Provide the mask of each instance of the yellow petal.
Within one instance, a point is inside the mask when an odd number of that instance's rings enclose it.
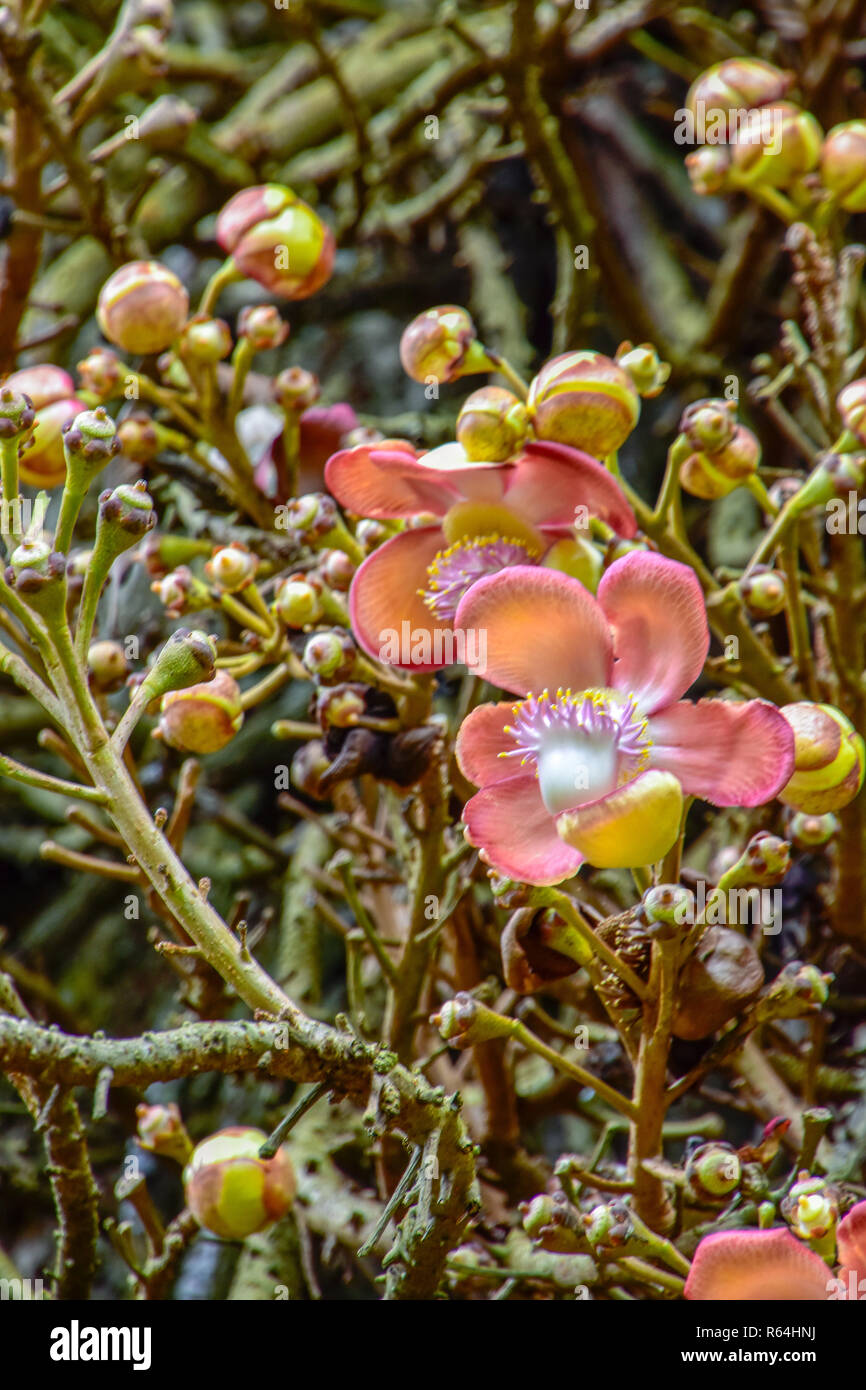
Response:
[[[671,773],[651,769],[595,803],[561,814],[557,819],[557,830],[563,840],[581,852],[589,863],[600,868],[630,868],[653,863],[664,856],[676,840],[681,820],[683,799],[680,783]]]

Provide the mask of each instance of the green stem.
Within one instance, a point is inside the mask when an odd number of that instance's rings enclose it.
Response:
[[[97,788],[77,784],[30,768],[5,755],[0,755],[0,775],[30,786],[62,795],[97,804],[104,804],[106,799],[104,793]]]
[[[211,277],[204,291],[198,310],[200,314],[211,315],[222,292],[230,283],[236,282],[245,278],[230,256],[217,270]]]

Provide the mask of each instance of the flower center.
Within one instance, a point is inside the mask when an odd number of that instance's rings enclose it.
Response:
[[[418,590],[426,605],[437,618],[452,622],[459,603],[468,588],[480,578],[514,565],[537,564],[541,552],[527,541],[493,535],[463,538],[437,554],[427,570],[427,589]]]
[[[521,765],[534,764],[544,805],[553,816],[601,798],[633,778],[647,766],[651,742],[647,734],[647,721],[640,713],[635,696],[604,689],[575,692],[559,689],[554,699],[546,689],[539,697],[531,694],[513,707],[514,722],[504,727],[517,746],[498,755],[502,757],[519,757]]]

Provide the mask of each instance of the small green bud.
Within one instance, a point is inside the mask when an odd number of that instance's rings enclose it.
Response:
[[[696,1202],[709,1205],[724,1204],[739,1185],[742,1174],[742,1167],[736,1151],[728,1143],[713,1142],[700,1145],[689,1155],[685,1170],[688,1190]]]
[[[431,1015],[430,1020],[440,1033],[443,1039],[456,1048],[463,1049],[494,1038],[510,1036],[511,1021],[495,1013],[467,992],[461,992],[442,1005],[438,1013]]]
[[[158,653],[142,684],[146,689],[148,703],[161,697],[168,692],[179,690],[213,679],[215,673],[216,645],[214,638],[202,631],[179,628],[169,638]]]
[[[53,550],[46,540],[34,538],[24,540],[12,553],[5,575],[6,580],[29,606],[46,616],[61,611],[65,601],[65,577],[66,561],[63,555]]]
[[[33,427],[36,417],[36,413],[30,398],[21,392],[6,385],[0,388],[0,440],[16,440],[26,437]]]

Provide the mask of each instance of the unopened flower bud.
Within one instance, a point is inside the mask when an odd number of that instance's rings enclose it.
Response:
[[[614,359],[619,366],[628,373],[639,395],[644,398],[654,398],[660,394],[670,376],[671,365],[661,360],[654,345],[650,343],[641,344],[636,347],[626,340],[618,348]]]
[[[361,519],[355,529],[356,539],[366,554],[372,553],[389,535],[387,528],[380,522],[374,519]]]
[[[839,832],[839,822],[836,816],[829,812],[819,815],[797,811],[791,818],[788,829],[789,836],[794,844],[801,849],[817,848],[826,844]]]
[[[623,1202],[611,1201],[598,1205],[582,1217],[587,1239],[593,1247],[613,1250],[625,1245],[633,1233],[629,1210]]]
[[[224,320],[203,314],[197,314],[186,323],[180,336],[179,349],[182,355],[202,364],[213,364],[222,360],[228,356],[232,348],[232,337],[230,327]]]
[[[107,401],[117,393],[127,370],[113,349],[103,346],[96,346],[76,365],[81,388],[89,392],[101,401]]]
[[[297,530],[314,541],[326,536],[338,522],[339,515],[336,503],[327,493],[308,493],[296,498],[290,499],[286,506],[286,518],[289,529]]]
[[[316,702],[316,714],[324,730],[329,727],[349,728],[357,724],[358,720],[364,716],[367,710],[366,699],[366,687],[358,683],[344,683],[329,687],[325,687],[319,690]]]
[[[229,545],[215,549],[210,559],[205,563],[204,570],[209,582],[217,589],[226,593],[234,593],[242,591],[253,581],[260,563],[258,558],[243,542],[233,541]]]
[[[130,670],[123,648],[119,643],[107,640],[93,643],[87,652],[87,666],[89,685],[103,695],[119,689],[125,682]]]
[[[290,770],[291,781],[298,791],[316,800],[324,800],[326,795],[321,786],[321,780],[329,770],[331,762],[326,752],[322,740],[306,740],[293,757]]]
[[[742,1174],[742,1168],[737,1152],[728,1144],[715,1141],[702,1144],[693,1150],[687,1159],[685,1171],[688,1191],[694,1200],[703,1205],[724,1205],[739,1185]]]
[[[304,667],[315,678],[327,680],[340,680],[351,674],[356,661],[357,649],[350,633],[344,629],[335,629],[328,631],[320,631],[311,636],[304,649],[302,660]]]
[[[123,266],[110,276],[100,292],[97,308],[97,321],[102,332],[108,340],[131,354],[144,355],[160,352],[169,346],[179,334],[187,319],[189,304],[187,291],[173,272],[157,261],[134,261]]]
[[[107,464],[121,450],[114,422],[101,405],[94,410],[81,412],[63,430],[63,439],[67,465],[67,474],[70,482],[77,481],[76,474],[80,475],[81,482],[87,481]]]
[[[275,401],[286,411],[301,412],[313,406],[320,396],[320,386],[318,378],[312,373],[301,367],[295,366],[281,371],[274,380],[273,393]]]
[[[168,692],[172,692],[212,680],[215,671],[216,641],[203,631],[179,628],[171,635],[158,652],[142,683],[146,690],[148,702],[152,702]]]
[[[227,745],[240,729],[243,722],[243,712],[240,689],[236,681],[224,671],[218,670],[213,678],[203,683],[168,692],[162,698],[161,715],[155,735],[175,749],[199,755],[213,753]]]
[[[814,814],[838,811],[853,800],[863,783],[866,752],[863,739],[846,716],[834,706],[803,701],[782,707],[781,712],[793,730],[795,742],[795,772],[779,795],[779,799],[796,810]]]
[[[610,358],[598,352],[588,350],[567,353],[553,358],[543,366],[530,385],[527,405],[536,434],[541,439],[565,444],[582,450],[598,458],[604,458],[619,448],[637,424],[640,413],[640,398],[630,376]]]
[[[737,588],[749,612],[756,617],[769,617],[777,615],[784,610],[787,600],[787,587],[785,575],[781,572],[762,567],[757,567],[750,575],[739,581]]]
[[[344,592],[349,589],[357,567],[354,562],[345,552],[338,550],[329,550],[322,553],[320,557],[319,570],[325,583],[333,590]]]
[[[551,1226],[556,1221],[556,1212],[553,1194],[543,1193],[535,1196],[530,1200],[520,1204],[520,1208],[523,1230],[533,1239],[537,1239],[544,1228]]]
[[[456,426],[456,436],[468,459],[473,462],[506,460],[518,452],[527,437],[529,424],[526,406],[511,392],[502,388],[488,386],[475,391],[466,399],[459,413]]]
[[[258,1153],[267,1138],[259,1129],[234,1126],[218,1132],[197,1145],[184,1172],[185,1191],[187,1204],[199,1225],[225,1239],[241,1240],[269,1226],[287,1214],[293,1203],[296,1187],[294,1171],[287,1149],[282,1146],[271,1159],[262,1159]]]
[[[200,594],[200,583],[186,565],[180,565],[174,570],[153,581],[150,587],[164,605],[169,617],[178,617],[197,610],[205,606],[206,592]]]
[[[0,439],[10,441],[26,437],[32,429],[36,416],[35,410],[28,397],[5,384],[0,389]]]
[[[820,153],[820,173],[823,184],[835,197],[847,212],[866,212],[866,120],[853,120],[834,126],[826,136]]]
[[[438,1013],[431,1015],[430,1021],[439,1031],[443,1039],[456,1048],[461,1049],[498,1037],[508,1036],[511,1021],[495,1013],[467,992],[460,992],[452,999],[443,1004]]]
[[[255,353],[281,346],[289,337],[289,326],[274,305],[252,305],[242,309],[238,317],[237,326],[238,336],[246,339]]]
[[[733,440],[737,424],[737,405],[735,401],[719,398],[710,398],[694,401],[683,411],[680,421],[680,432],[686,436],[693,449],[698,452],[714,453],[723,448]]]
[[[40,612],[57,611],[63,600],[66,561],[63,555],[54,551],[48,541],[37,538],[25,539],[12,553],[5,574],[6,580],[28,604]]]
[[[137,557],[144,565],[149,575],[154,578],[160,578],[181,564],[188,564],[197,557],[210,555],[212,551],[212,543],[202,538],[191,538],[180,533],[174,534],[160,534],[149,536],[138,552]]]
[[[108,490],[100,494],[97,533],[98,538],[102,526],[110,526],[123,533],[123,549],[143,538],[156,524],[156,514],[153,508],[153,501],[142,479],[132,484],[121,484],[113,490]]]
[[[798,1018],[816,1013],[826,1004],[834,977],[831,973],[823,973],[817,966],[795,961],[788,963],[770,984],[760,1003],[760,1018]]]
[[[477,337],[477,330],[468,312],[460,306],[440,304],[416,316],[406,327],[400,340],[400,359],[407,376],[424,385],[431,377],[441,384],[453,382],[464,376],[493,369],[492,364]]]
[[[235,195],[223,208],[217,218],[216,239],[243,275],[256,281],[271,293],[292,300],[305,298],[316,292],[332,275],[335,252],[334,234],[311,208],[287,187],[275,183],[248,188]]]
[[[320,593],[313,577],[296,576],[282,581],[276,591],[272,609],[287,627],[300,629],[305,628],[319,621],[324,613]]]
[[[686,157],[684,162],[693,190],[700,196],[711,196],[725,190],[728,185],[731,165],[730,152],[724,147],[706,145],[692,151]]]
[[[19,469],[21,481],[30,486],[45,489],[52,489],[65,482],[67,477],[63,432],[73,419],[85,408],[83,403],[71,394],[36,408],[36,415],[32,433],[23,443],[19,459]],[[9,387],[13,380],[11,376],[6,383]]]
[[[643,913],[650,924],[678,928],[694,923],[695,909],[694,895],[686,888],[677,884],[659,884],[647,890],[642,899]]]
[[[732,149],[732,184],[742,188],[784,188],[817,167],[823,136],[820,125],[812,114],[790,103],[779,103],[751,111],[738,130]]]
[[[696,452],[689,455],[681,465],[679,476],[681,484],[685,490],[696,496],[710,500],[725,496],[755,473],[762,457],[760,444],[756,436],[745,426],[737,425],[732,439],[728,444],[712,452]]]
[[[729,114],[746,108],[761,107],[777,101],[785,95],[793,81],[792,75],[763,60],[751,57],[726,58],[700,73],[690,87],[686,100],[686,108],[696,119],[703,113],[723,111]]]
[[[750,839],[744,851],[720,877],[719,886],[724,891],[741,886],[771,887],[779,883],[784,879],[790,865],[790,846],[787,841],[766,831],[758,831]]]
[[[149,1152],[172,1159],[184,1165],[194,1149],[183,1122],[179,1108],[175,1103],[153,1104],[140,1103],[136,1108],[138,1142],[142,1148]]]
[[[51,364],[42,364],[37,366],[24,368],[8,376],[3,384],[6,389],[21,393],[29,398],[34,408],[38,411],[51,404],[74,396],[75,386],[71,376],[63,369]],[[85,408],[79,404],[78,410]]]
[[[118,424],[117,435],[121,451],[131,462],[142,465],[151,464],[160,453],[161,445],[159,428],[149,415],[142,411],[135,411],[123,418]]]

